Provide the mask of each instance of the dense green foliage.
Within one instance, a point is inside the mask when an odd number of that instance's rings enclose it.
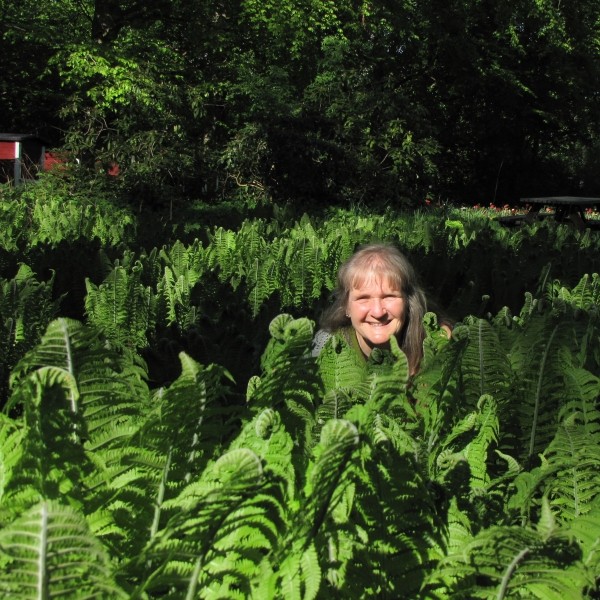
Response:
[[[309,353],[314,328],[308,319],[281,315],[273,320],[259,375],[250,379],[244,404],[229,404],[228,373],[215,364],[204,366],[181,353],[179,377],[168,386],[150,389],[145,365],[135,354],[109,343],[94,326],[63,318],[51,322],[40,342],[12,369],[9,415],[2,415],[0,459],[0,590],[9,597],[196,598],[420,598],[592,598],[598,591],[600,504],[597,400],[600,394],[599,278],[595,274],[571,288],[550,284],[541,298],[528,297],[517,316],[504,311],[488,319],[466,317],[449,340],[438,334],[434,315],[427,315],[426,363],[408,387],[406,358],[400,353],[393,369],[374,371],[362,391],[345,388],[343,373],[337,374],[340,386],[324,395],[316,361]]]
[[[599,64],[599,7],[597,1],[505,0],[500,4],[476,0],[408,2],[329,0],[222,0],[218,1],[62,0],[50,2],[0,0],[0,53],[2,57],[0,131],[38,132],[82,158],[82,177],[116,160],[121,167],[122,194],[136,205],[169,204],[176,196],[255,203],[271,198],[314,206],[324,203],[415,203],[427,197],[475,202],[506,202],[521,196],[576,192],[594,196],[598,188]]]
[[[323,217],[245,219],[237,229],[186,222],[165,235],[163,243],[148,250],[135,244],[141,223],[125,210],[118,220],[98,196],[73,193],[71,206],[90,211],[77,223],[49,210],[60,202],[51,178],[6,195],[0,304],[3,333],[1,365],[4,413],[0,415],[0,591],[5,597],[192,598],[595,598],[599,592],[597,540],[600,536],[598,408],[600,393],[600,292],[598,235],[547,219],[510,231],[480,211],[440,209],[414,213],[354,213],[338,210]],[[396,362],[374,365],[367,381],[356,385],[345,365],[310,356],[315,320],[328,298],[338,266],[360,243],[376,239],[393,241],[413,259],[432,297],[437,296],[458,319],[451,341],[439,333],[435,313],[426,315],[425,359],[418,376],[409,379],[405,356],[395,347]],[[12,218],[22,226],[11,235]]]
[[[547,219],[506,229],[485,211],[455,208],[457,203],[506,202],[531,194],[598,194],[600,5],[594,0],[412,1],[284,0],[64,0],[46,2],[0,0],[0,131],[37,132],[64,149],[67,162],[30,184],[0,187],[0,594],[1,598],[327,599],[332,598],[589,600],[600,597],[600,234]],[[385,360],[373,360],[359,383],[331,342],[316,359],[310,348],[319,315],[330,299],[338,266],[359,243],[391,241],[410,257],[431,300],[457,321],[451,340],[439,332],[437,311],[425,315],[424,363],[416,376],[409,378],[406,358],[394,343]],[[107,178],[105,168],[117,161],[121,175]]]

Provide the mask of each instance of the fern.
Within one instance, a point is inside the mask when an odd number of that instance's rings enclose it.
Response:
[[[81,413],[86,421],[85,438],[92,440],[94,435],[106,425],[128,419],[136,414],[147,390],[144,383],[145,370],[139,361],[134,362],[106,347],[97,330],[70,319],[62,318],[51,322],[39,345],[20,361],[11,375],[11,384],[16,390],[11,405],[26,402],[26,396],[20,395],[18,387],[28,374],[38,371],[43,378],[51,384],[55,381],[64,384],[71,414]],[[117,372],[121,377],[115,378]]]
[[[456,581],[449,586],[447,593],[453,598],[493,598],[524,597],[541,599],[581,598],[583,590],[590,584],[589,575],[579,562],[582,556],[581,547],[556,525],[547,499],[544,503],[540,520],[535,528],[496,526],[483,530],[459,553],[450,556],[443,563],[442,567],[446,575],[452,574]]]
[[[265,482],[261,460],[248,449],[236,449],[224,454],[204,471],[200,479],[184,488],[180,495],[167,503],[167,508],[177,509],[165,527],[144,553],[144,562],[151,570],[131,597],[147,593],[176,598],[194,598],[199,591],[229,596],[236,589],[247,594],[250,589],[250,578],[258,575],[263,552],[269,549],[269,540],[262,532],[263,527],[267,527],[268,520],[265,514],[269,512],[272,499],[268,494],[261,494],[261,487]]]
[[[470,405],[474,405],[482,395],[487,394],[492,396],[500,403],[508,402],[508,384],[511,380],[510,367],[506,355],[501,348],[499,340],[493,328],[487,320],[466,318],[464,324],[468,326],[469,342],[462,359],[462,377],[465,390],[465,399]]]
[[[12,379],[13,389],[10,407],[23,413],[19,426],[25,430],[23,453],[13,471],[1,508],[7,515],[15,515],[40,500],[61,498],[67,495],[79,506],[85,506],[86,513],[96,519],[106,512],[108,499],[114,497],[119,486],[126,486],[140,476],[126,462],[129,455],[128,443],[139,426],[138,419],[149,399],[141,368],[108,348],[95,331],[75,321],[60,319],[51,323],[39,346],[25,356],[14,371]],[[112,519],[109,515],[104,533],[116,532],[111,523]]]
[[[25,430],[17,425],[13,420],[0,413],[0,507],[4,499],[4,492],[12,478],[15,467],[22,459],[25,443]]]
[[[8,380],[10,371],[24,354],[38,343],[49,322],[55,315],[60,300],[53,300],[52,295],[54,275],[46,282],[38,282],[31,268],[22,264],[14,278],[10,280],[0,280],[0,321],[2,325],[2,332],[0,340],[0,407],[5,404],[8,392]]]
[[[132,447],[136,450],[128,457],[128,463],[139,468],[143,473],[135,489],[132,485],[127,491],[138,504],[137,514],[133,515],[128,526],[139,543],[146,543],[157,535],[169,517],[168,512],[163,515],[165,504],[179,493],[185,485],[197,479],[209,461],[218,455],[231,429],[232,410],[220,405],[226,390],[224,382],[227,373],[222,369],[213,365],[204,367],[183,353],[180,357],[182,368],[181,376],[166,389],[159,390],[154,394],[152,410],[131,440]],[[143,536],[140,531],[145,522],[150,524]]]
[[[116,584],[110,558],[102,545],[91,533],[84,518],[73,508],[54,502],[43,501],[34,506],[0,531],[0,592],[3,597],[18,599],[43,598],[49,600],[55,598],[96,598],[101,599],[128,598],[127,594]]]
[[[333,514],[337,506],[344,501],[347,488],[351,483],[350,479],[352,460],[359,443],[358,430],[350,422],[343,420],[331,420],[326,423],[322,430],[319,444],[315,447],[312,460],[307,471],[303,496],[286,536],[278,548],[274,557],[279,571],[279,587],[284,593],[286,598],[301,599],[310,599],[316,597],[322,575],[322,568],[318,559],[315,545],[318,539],[327,528],[326,522]]]
[[[103,331],[108,338],[118,347],[137,348],[145,348],[148,344],[148,335],[153,331],[156,320],[156,298],[151,288],[141,285],[142,269],[141,263],[137,262],[129,269],[117,264],[105,280],[100,286],[96,286],[86,278],[86,284],[87,294],[85,300],[85,308],[88,321]]]
[[[257,412],[271,406],[279,411],[286,429],[293,435],[300,447],[306,451],[312,446],[312,433],[315,421],[315,406],[321,394],[321,388],[315,361],[308,352],[312,340],[313,324],[307,319],[294,319],[289,315],[283,314],[273,319],[269,327],[271,338],[261,358],[262,375],[253,379],[248,389],[248,404],[251,410]]]
[[[600,485],[597,475],[600,464],[599,435],[589,436],[583,427],[573,422],[573,418],[562,423],[555,437],[544,456],[548,463],[548,468],[553,471],[552,477],[546,481],[545,492],[559,510],[562,519],[573,519],[589,511],[593,501],[600,496]]]

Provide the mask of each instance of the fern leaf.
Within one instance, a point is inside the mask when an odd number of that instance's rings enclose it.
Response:
[[[456,578],[456,582],[450,586],[450,597],[475,598],[492,598],[503,599],[518,594],[525,597],[541,599],[580,598],[588,582],[585,570],[576,568],[581,557],[581,548],[559,530],[548,536],[545,530],[541,534],[532,529],[494,526],[481,532],[458,554],[451,556],[440,565],[440,570],[447,576]],[[571,566],[568,579],[565,571]]]
[[[104,548],[91,533],[83,517],[72,508],[53,502],[41,502],[0,531],[0,562],[3,568],[0,577],[0,590],[3,596],[16,599],[35,598],[49,599],[63,597],[92,598],[128,598],[125,592],[116,585],[109,558]]]

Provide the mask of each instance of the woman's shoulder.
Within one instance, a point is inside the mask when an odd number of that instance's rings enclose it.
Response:
[[[321,353],[327,342],[332,338],[333,335],[334,334],[324,329],[319,329],[314,336],[312,341],[311,354],[314,357],[318,357]]]

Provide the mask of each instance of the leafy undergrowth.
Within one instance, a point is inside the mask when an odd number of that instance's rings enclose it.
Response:
[[[117,333],[62,317],[51,321],[41,339],[10,371],[11,396],[0,427],[0,593],[11,598],[326,598],[595,598],[598,594],[600,519],[600,414],[599,277],[586,276],[571,288],[551,281],[537,297],[528,293],[518,314],[505,309],[486,318],[467,316],[456,326],[451,341],[440,335],[434,314],[426,315],[425,360],[419,375],[409,382],[406,359],[398,349],[392,370],[375,369],[366,385],[347,388],[342,368],[335,388],[324,391],[317,360],[309,354],[314,328],[310,319],[280,315],[271,322],[259,374],[249,379],[244,403],[231,402],[229,372],[217,364],[204,365],[181,353],[179,375],[171,384],[152,389],[148,383],[146,365],[134,349],[118,342]]]

